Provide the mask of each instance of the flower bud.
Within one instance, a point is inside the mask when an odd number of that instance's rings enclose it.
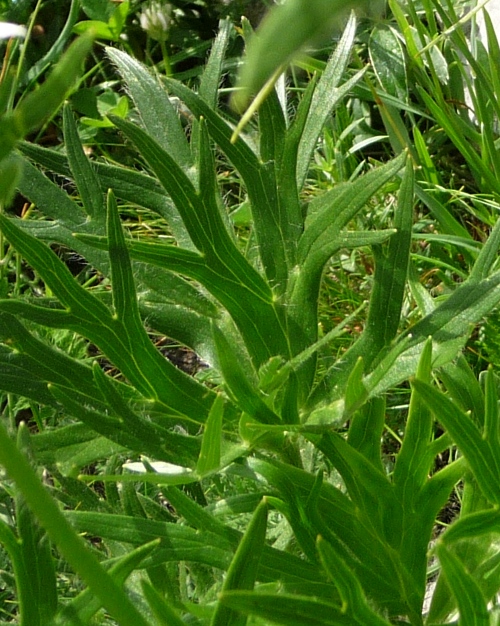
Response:
[[[172,19],[172,7],[170,4],[159,1],[153,1],[145,8],[142,11],[139,18],[142,29],[145,30],[150,37],[158,41],[166,41],[170,24]]]

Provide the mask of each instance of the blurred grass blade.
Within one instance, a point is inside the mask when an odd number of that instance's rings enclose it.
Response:
[[[249,98],[259,90],[279,67],[288,63],[305,45],[319,37],[327,35],[334,26],[339,26],[348,15],[350,10],[357,7],[369,9],[370,3],[366,0],[288,0],[284,4],[274,7],[265,18],[256,34],[248,41],[247,57],[238,81],[238,90],[233,98],[233,106],[240,110],[244,108]],[[286,23],[286,33],[282,31]],[[275,45],[278,40],[280,45]]]
[[[0,135],[2,139],[0,150],[0,161],[13,149],[16,143],[30,132],[38,128],[53,115],[55,114],[80,75],[83,61],[92,48],[94,37],[93,33],[89,32],[72,43],[40,88],[30,93],[19,103],[14,111],[0,117]]]
[[[266,537],[268,505],[265,498],[256,509],[239,544],[233,559],[228,569],[222,588],[222,593],[235,590],[252,590],[257,579],[259,565]],[[220,601],[217,605],[211,621],[210,626],[245,626],[247,619],[225,605]]]
[[[16,192],[16,188],[22,176],[23,170],[22,164],[18,159],[8,156],[0,161],[0,207],[4,208],[9,207],[13,200]]]

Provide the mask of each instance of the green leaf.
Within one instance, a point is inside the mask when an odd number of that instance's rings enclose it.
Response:
[[[489,501],[495,504],[500,504],[500,494],[498,490],[498,485],[500,481],[500,475],[498,439],[485,439],[467,414],[463,413],[459,408],[443,394],[429,385],[416,379],[412,384],[424,403],[444,426],[466,459],[475,477],[482,492]]]
[[[209,57],[200,80],[199,92],[199,96],[214,109],[216,109],[219,93],[219,89],[223,68],[224,57],[227,49],[234,26],[228,18],[220,22],[219,27],[219,31],[212,45]]]
[[[447,546],[453,542],[463,540],[469,540],[493,533],[500,533],[500,511],[497,509],[489,509],[472,513],[458,519],[446,532],[443,536],[443,541]]]
[[[10,345],[16,352],[4,348],[0,353],[2,388],[31,398],[43,404],[53,405],[53,399],[47,390],[47,383],[51,382],[73,390],[77,380],[79,392],[89,400],[94,399],[99,395],[92,378],[92,370],[88,367],[66,355],[61,351],[48,346],[38,339],[32,336],[14,316],[1,312],[0,317],[0,336],[4,342]],[[10,299],[7,303],[25,304]],[[0,301],[0,306],[6,301]]]
[[[13,114],[18,138],[22,138],[30,132],[38,128],[51,116],[55,114],[74,85],[81,71],[82,62],[93,47],[94,33],[90,32],[74,41],[61,58],[49,76],[39,88],[25,97],[16,108]]]
[[[277,169],[281,166],[286,132],[286,124],[285,115],[276,90],[273,90],[266,99],[260,108],[259,115],[260,156],[263,162],[274,161]]]
[[[46,54],[31,66],[28,70],[22,82],[25,83],[35,84],[42,75],[52,63],[59,61],[67,44],[72,37],[72,30],[74,25],[78,18],[80,11],[80,0],[71,0],[71,4],[67,16],[66,20],[57,38]]]
[[[32,165],[29,161],[16,157],[22,165],[23,170],[23,174],[18,186],[19,191],[40,208],[45,215],[55,220],[59,220],[65,227],[76,229],[81,223],[85,222],[86,216],[84,212],[59,186],[54,183],[37,168]],[[71,172],[68,167],[66,175],[71,176]]]
[[[52,325],[62,328],[68,327],[87,337],[102,349],[110,359],[149,401],[162,403],[167,410],[178,419],[182,414],[195,421],[204,420],[210,409],[213,393],[175,367],[153,346],[140,320],[134,291],[130,293],[133,283],[131,267],[117,215],[113,215],[114,206],[111,200],[109,205],[110,243],[110,260],[116,281],[113,296],[120,315],[130,315],[124,323],[123,317],[112,316],[108,308],[97,298],[79,285],[61,260],[41,242],[23,233],[11,222],[0,214],[0,226],[9,239],[30,263],[43,276],[46,283],[64,306],[66,310],[54,310],[45,314],[45,322],[53,317]],[[11,300],[0,303],[5,310],[10,306],[21,307],[27,317],[37,317],[40,308]]]
[[[355,215],[360,211],[373,195],[399,171],[403,164],[405,157],[401,156],[359,178],[355,182],[342,186],[340,191],[334,189],[321,197],[317,211],[312,217],[299,241],[298,254],[298,266],[293,286],[293,292],[290,296],[290,315],[297,327],[302,329],[309,342],[315,341],[317,334],[317,300],[322,272],[325,264],[330,258],[343,244],[342,230]]]
[[[108,0],[81,0],[82,9],[88,17],[92,20],[97,20],[107,22],[110,16],[113,9],[112,3]]]
[[[417,368],[421,350],[421,345],[430,335],[433,339],[434,367],[441,367],[456,357],[469,335],[472,325],[480,320],[483,316],[494,308],[500,299],[500,273],[496,272],[488,278],[477,283],[468,281],[458,286],[448,299],[435,308],[435,310],[413,326],[411,330],[399,336],[394,346],[377,365],[373,372],[365,378],[365,383],[370,391],[370,395],[377,395],[413,375]]]
[[[394,545],[399,545],[400,525],[400,507],[397,502],[391,485],[384,472],[379,472],[365,457],[350,446],[340,435],[335,434],[323,435],[317,445],[342,476],[350,496],[356,506],[371,522],[373,529],[380,537]]]
[[[250,97],[257,92],[276,71],[291,60],[302,47],[315,38],[325,35],[347,15],[351,9],[356,7],[369,8],[369,3],[363,0],[343,2],[336,0],[291,0],[271,10],[257,33],[248,43],[247,58],[238,81],[239,91],[236,92],[233,103],[236,108],[242,109]],[[283,24],[287,24],[286,33],[283,32]],[[281,41],[280,47],[275,45],[276,41]]]
[[[406,160],[403,155],[368,173],[342,188],[340,195],[333,189],[334,202],[329,203],[330,195],[327,191],[322,200],[324,209],[310,222],[301,238],[299,246],[299,262],[305,264],[315,269],[324,265],[339,244],[339,233],[376,192],[393,177],[397,174]]]
[[[477,583],[474,579],[466,570],[464,566],[461,562],[444,544],[440,542],[437,547],[437,554],[447,581],[452,591],[458,606],[460,617],[460,622],[472,626],[490,626],[490,621],[485,599]]]
[[[73,116],[67,104],[64,108],[63,120],[64,118],[64,133],[67,156],[73,177],[81,197],[84,209],[89,217],[103,222],[105,213],[104,206],[104,198],[100,189],[98,177],[92,168],[83,150]]]
[[[477,282],[488,277],[495,265],[497,257],[496,253],[500,245],[500,227],[498,223],[496,223],[489,235],[487,240],[482,247],[470,274],[469,280],[472,282]]]
[[[40,527],[21,493],[17,493],[15,499],[16,517],[20,548],[20,557],[23,563],[23,569],[29,576],[21,576],[17,587],[19,599],[20,620],[21,626],[44,626],[54,617],[57,607],[57,593],[55,567],[52,556],[51,546],[46,534]],[[18,432],[18,447],[24,449],[25,453],[30,453],[30,446],[29,435],[26,425],[22,424]]]
[[[411,244],[413,209],[413,186],[414,180],[413,165],[410,158],[407,162],[398,197],[398,203],[394,218],[394,226],[398,232],[390,238],[386,250],[376,245],[373,249],[375,260],[375,270],[374,283],[366,327],[361,344],[365,344],[359,351],[366,360],[366,366],[370,367],[370,355],[373,359],[384,347],[389,345],[396,336],[399,325],[406,286]],[[371,350],[367,347],[372,343]]]
[[[363,383],[363,374],[364,366],[363,359],[359,358],[349,376],[346,387],[345,394],[345,415],[348,416],[362,406],[367,399],[368,393],[366,388]]]
[[[157,621],[160,626],[184,626],[185,622],[179,617],[176,611],[166,602],[164,598],[149,582],[142,578],[141,583],[142,590],[147,601]]]
[[[473,418],[478,425],[484,426],[485,400],[481,387],[475,374],[462,353],[456,360],[440,369],[440,378],[445,385],[447,391],[450,396],[460,407],[465,412],[471,411]]]
[[[150,567],[157,564],[172,561],[177,562],[185,560],[201,563],[227,571],[238,544],[238,539],[234,530],[227,528],[225,534],[195,530],[187,526],[122,515],[91,512],[68,511],[64,514],[76,530],[97,536],[136,545],[159,538],[163,541],[157,551],[143,563],[143,567]],[[311,584],[320,586],[325,581],[317,568],[297,557],[266,546],[264,549],[259,571],[259,580],[266,582],[282,580],[287,584]]]
[[[117,166],[96,162],[92,164],[99,178],[101,190],[106,193],[111,187],[117,197],[156,212],[167,221],[179,245],[192,249],[193,245],[178,213],[173,203],[168,197],[158,181],[150,176],[122,166]],[[66,158],[58,152],[33,144],[22,142],[20,146],[21,151],[35,162],[50,170],[63,176],[70,176],[71,172]],[[44,206],[44,212],[48,211]],[[59,219],[63,220],[63,214]]]
[[[170,155],[166,152],[150,137],[134,125],[114,117],[113,121],[136,145],[154,170],[162,184],[172,197],[198,250],[216,264],[219,254],[227,265],[228,272],[236,277],[247,275],[247,283],[251,283],[256,292],[267,297],[269,292],[261,278],[250,267],[229,237],[218,211],[215,211],[212,203],[206,204],[202,199],[186,176],[175,163]]]
[[[498,380],[494,373],[491,363],[486,373],[485,380],[485,410],[484,419],[483,438],[490,442],[492,449],[500,450],[500,439],[498,395]]]
[[[98,598],[93,595],[90,589],[85,589],[75,598],[61,609],[56,616],[55,624],[58,626],[79,626],[83,623],[89,622],[102,606]],[[158,547],[159,540],[154,540],[150,542],[130,551],[112,564],[103,563],[104,568],[109,565],[107,569],[110,576],[115,582],[121,586],[134,571],[139,568],[142,561]]]
[[[242,367],[239,357],[234,348],[228,340],[223,332],[215,325],[213,325],[213,333],[215,346],[216,346],[218,363],[228,389],[235,399],[241,410],[247,413],[256,420],[265,424],[276,424],[280,422],[279,418],[265,403],[263,398],[264,396],[252,382],[247,373]]]
[[[16,159],[9,156],[0,161],[0,207],[4,208],[10,206],[14,197],[17,185],[22,176],[22,164]]]
[[[383,89],[390,94],[404,101],[408,101],[408,88],[406,72],[406,64],[402,46],[397,33],[394,29],[383,24],[375,26],[370,35],[369,46],[370,59],[375,73]]]
[[[411,395],[410,404],[403,441],[394,468],[394,484],[405,509],[415,509],[415,499],[418,495],[419,491],[426,483],[434,460],[428,449],[431,438],[433,421],[431,411],[422,401],[416,392]],[[432,342],[428,340],[423,349],[416,375],[418,379],[430,384],[431,374]]]
[[[389,623],[371,609],[367,601],[361,585],[352,570],[335,550],[334,547],[321,537],[318,537],[317,546],[321,562],[329,577],[336,586],[339,592],[342,602],[342,612],[353,617],[351,618],[361,624],[372,624],[375,626],[388,626]]]
[[[252,590],[256,581],[266,535],[268,505],[265,498],[256,509],[239,544],[224,581],[221,594],[235,590]],[[245,626],[246,618],[224,605],[222,600],[217,605],[211,621],[211,626]]]
[[[341,555],[350,562],[369,596],[377,599],[377,603],[384,606],[393,614],[403,614],[409,611],[407,601],[414,607],[422,600],[414,591],[415,584],[401,566],[397,553],[386,541],[381,540],[374,530],[372,515],[368,515],[361,519],[354,503],[337,489],[324,481],[321,487],[315,507],[306,512],[310,532],[315,530],[314,539],[319,533],[339,550]],[[295,501],[307,502],[316,482],[314,476],[289,465],[250,458],[247,463],[259,475],[263,476],[270,486],[278,490],[285,503],[293,508]],[[387,512],[388,523],[390,527],[392,510]],[[378,512],[377,494],[375,494],[375,507]],[[377,480],[371,480],[372,488]],[[387,479],[381,475],[380,480]]]
[[[283,345],[285,340],[282,328],[273,305],[270,290],[264,298],[257,294],[242,281],[236,281],[234,276],[227,276],[224,269],[219,268],[218,272],[209,267],[207,261],[200,255],[194,252],[170,245],[127,241],[126,244],[133,259],[171,270],[198,281],[224,305],[231,315],[245,339],[246,345],[258,365],[276,353],[287,352]],[[97,246],[104,248],[106,240],[83,235],[78,238]],[[158,309],[153,315],[153,319],[162,315],[161,307],[165,308],[166,302],[158,295]],[[216,317],[213,311],[199,311],[206,317]],[[187,341],[187,345],[194,345]],[[175,287],[181,288],[183,284]]]
[[[217,395],[211,408],[205,425],[201,448],[196,468],[197,474],[201,477],[215,470],[220,466],[221,456],[221,444],[224,403],[221,395]]]
[[[141,454],[147,454],[164,461],[178,463],[182,462],[194,465],[199,449],[196,441],[154,426],[149,426],[143,434],[140,427],[148,422],[133,415],[126,419],[121,415],[109,415],[91,408],[84,402],[85,398],[75,390],[69,393],[67,389],[52,384],[49,389],[53,395],[68,413],[79,419],[94,431],[108,438],[120,446]],[[126,409],[129,414],[130,409]]]
[[[276,285],[283,289],[288,278],[286,241],[290,239],[286,234],[290,227],[286,212],[280,212],[275,184],[273,178],[273,164],[263,164],[245,141],[240,137],[233,144],[232,139],[233,130],[231,126],[206,103],[192,91],[177,81],[168,78],[167,87],[185,103],[195,116],[204,118],[211,136],[239,172],[245,184],[250,200],[260,253],[267,278],[271,284]]]
[[[186,521],[190,525],[199,530],[211,532],[227,539],[231,539],[236,545],[240,538],[240,533],[224,524],[205,508],[187,496],[182,490],[175,487],[167,486],[164,490],[164,495],[176,510]],[[260,500],[255,505],[254,509]]]
[[[344,76],[350,59],[356,31],[357,21],[353,13],[348,20],[341,38],[337,44],[323,71],[314,91],[298,149],[296,175],[298,188],[302,189],[310,164],[312,155],[321,132],[329,116],[337,105],[360,79],[366,70],[358,72],[339,87],[340,82]]]
[[[37,459],[40,463],[48,465],[57,465],[62,473],[70,475],[78,475],[80,468],[91,464],[96,461],[108,458],[115,454],[125,452],[126,449],[97,434],[85,424],[77,423],[51,431],[35,434],[32,438],[33,447]]]
[[[364,404],[359,410],[355,412],[350,421],[350,425],[348,435],[348,444],[365,456],[379,471],[383,470],[380,446],[380,442],[385,424],[385,398],[383,396],[373,398]]]
[[[113,617],[124,626],[147,626],[146,621],[126,594],[120,589],[99,563],[93,552],[89,551],[82,539],[71,527],[60,510],[56,501],[50,496],[25,458],[16,447],[0,423],[0,462],[14,481],[30,507],[51,539],[74,569],[100,600]]]
[[[323,626],[369,626],[370,622],[359,622],[344,614],[339,607],[332,603],[308,596],[277,594],[271,594],[262,592],[256,593],[241,591],[227,591],[221,595],[220,602],[232,610],[255,615],[267,621],[285,626]]]
[[[115,48],[108,47],[106,52],[110,59],[115,64],[126,83],[130,94],[135,104],[145,129],[184,171],[193,166],[193,161],[186,137],[177,113],[166,92],[159,82],[153,78],[149,70],[138,61],[127,54]]]

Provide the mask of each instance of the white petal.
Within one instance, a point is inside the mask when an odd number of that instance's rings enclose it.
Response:
[[[18,37],[25,38],[27,31],[25,27],[17,24],[10,23],[4,22],[0,22],[0,39],[8,39],[12,37]]]
[[[151,467],[157,472],[161,474],[178,475],[187,475],[192,473],[192,470],[189,468],[164,462],[150,462]],[[133,472],[144,473],[148,471],[142,462],[129,462],[123,464],[123,468]]]

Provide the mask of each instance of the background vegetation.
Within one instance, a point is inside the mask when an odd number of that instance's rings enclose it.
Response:
[[[0,465],[0,621],[24,626],[139,625],[284,625],[493,624],[498,623],[500,438],[498,395],[500,271],[498,261],[500,50],[492,22],[467,2],[425,0],[387,3],[290,0],[272,8],[261,2],[3,1],[0,5],[3,22],[27,25],[26,39],[4,39],[0,83]],[[485,19],[481,38],[475,19]]]

